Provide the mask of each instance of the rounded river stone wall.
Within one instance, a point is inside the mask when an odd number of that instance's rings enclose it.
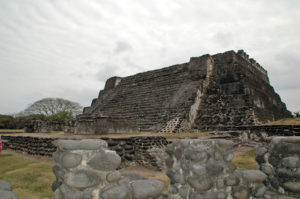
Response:
[[[53,143],[58,147],[54,157],[56,164],[53,168],[56,179],[52,186],[54,193],[53,199],[145,199],[149,198],[158,199],[165,198],[165,196],[161,194],[164,189],[164,185],[161,181],[146,179],[136,176],[131,176],[121,175],[116,169],[121,163],[121,157],[114,151],[108,149],[107,142],[99,139],[86,139],[84,140],[58,140]]]
[[[256,148],[256,155],[257,153],[256,159],[259,164],[260,170],[264,172],[268,177],[265,183],[270,191],[270,198],[276,198],[278,194],[283,194],[292,198],[300,198],[300,137],[276,137],[271,140],[270,145],[266,145]]]

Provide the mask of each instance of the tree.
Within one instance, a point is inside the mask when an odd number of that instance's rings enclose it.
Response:
[[[66,120],[73,120],[74,118],[71,112],[64,111],[60,111],[62,112],[59,112],[48,117],[48,119],[52,121],[63,122]]]
[[[27,108],[24,110],[24,114],[27,115],[36,114],[40,114],[48,116],[59,113],[60,112],[71,112],[74,117],[76,115],[82,112],[82,107],[79,103],[60,98],[45,98],[35,102]]]

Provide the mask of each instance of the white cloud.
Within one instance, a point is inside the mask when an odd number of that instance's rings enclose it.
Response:
[[[298,53],[300,49],[299,43],[300,23],[299,0],[275,0],[271,2],[266,0],[241,1],[231,0],[226,1],[218,0],[207,1],[197,0],[155,0],[151,1],[143,0],[126,0],[122,1],[110,0],[76,0],[72,1],[50,0],[24,0],[8,1],[0,0],[0,109],[0,113],[9,113],[21,111],[30,103],[43,97],[61,97],[80,102],[85,106],[90,104],[92,98],[97,97],[99,90],[103,88],[106,78],[112,75],[117,76],[125,76],[144,71],[163,67],[188,61],[190,57],[210,53],[210,54],[243,48],[268,70],[272,84],[292,111],[300,110],[299,99],[300,94],[294,90],[299,88],[297,83],[300,72]]]

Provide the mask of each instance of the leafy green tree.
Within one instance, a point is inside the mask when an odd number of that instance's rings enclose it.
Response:
[[[12,116],[8,115],[0,115],[0,128],[3,129],[15,129],[15,127],[14,118]]]
[[[70,112],[66,111],[62,111],[60,112],[59,112],[48,117],[49,120],[54,121],[62,122],[66,120],[74,120],[73,114]]]

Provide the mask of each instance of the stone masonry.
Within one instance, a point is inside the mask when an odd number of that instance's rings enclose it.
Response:
[[[161,181],[142,178],[137,175],[122,175],[115,169],[119,167],[122,158],[114,151],[108,150],[106,141],[91,139],[86,139],[84,140],[61,140],[55,141],[55,144],[58,148],[54,155],[54,157],[56,164],[53,169],[56,179],[52,186],[53,191],[55,191],[53,199],[152,199],[164,198],[165,197],[161,194],[164,189],[164,185]]]
[[[108,150],[106,142],[101,140],[60,140],[55,143],[58,149],[54,156],[56,163],[53,169],[56,176],[56,180],[53,184],[52,188],[55,192],[53,199],[66,199],[64,198],[81,199],[97,198],[106,199],[161,199],[165,198],[174,199],[295,199],[300,198],[299,174],[300,168],[300,138],[294,137],[273,137],[269,143],[256,148],[257,160],[259,164],[259,169],[251,170],[237,168],[232,162],[234,155],[232,150],[235,145],[232,141],[221,139],[181,139],[175,141],[167,147],[166,151],[169,157],[165,160],[167,168],[166,173],[169,177],[171,182],[168,188],[169,193],[168,196],[161,194],[164,187],[163,183],[159,181],[146,179],[134,174],[125,174],[121,175],[116,169],[120,163],[121,159],[114,151]]]
[[[190,139],[175,141],[168,147],[167,152],[170,156],[166,161],[168,168],[167,174],[171,180],[171,183],[169,187],[169,199],[227,199],[232,198],[237,199],[260,198],[264,195],[266,188],[263,182],[267,177],[264,173],[258,170],[250,170],[238,169],[232,162],[234,155],[231,151],[234,145],[233,142],[226,140]]]
[[[231,51],[214,55],[206,55],[191,58],[189,62],[125,77],[113,77],[107,80],[104,90],[100,91],[98,97],[92,100],[91,106],[84,108],[83,114],[77,116],[75,134],[95,134],[139,131],[166,132],[194,131],[226,126],[256,125],[292,116],[285,105],[269,83],[267,72],[254,60],[250,58],[243,50],[237,52]]]
[[[256,159],[260,166],[260,170],[264,172],[268,177],[268,179],[265,184],[269,189],[268,198],[276,199],[278,194],[283,194],[292,198],[300,198],[300,137],[276,137],[271,140],[269,145],[262,146],[256,149],[256,153],[257,155]]]

